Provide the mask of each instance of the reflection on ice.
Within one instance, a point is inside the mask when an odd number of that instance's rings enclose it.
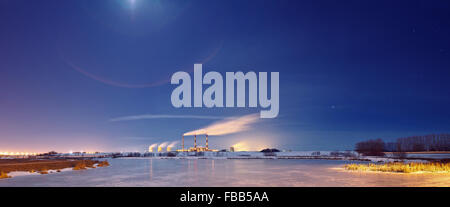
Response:
[[[263,160],[253,159],[249,160],[229,159],[124,159],[110,159],[111,167],[93,169],[82,171],[67,171],[53,174],[32,176],[19,176],[4,180],[0,180],[0,186],[450,186],[450,176],[446,174],[409,174],[349,172],[342,170],[342,166],[348,162],[344,161],[322,160]]]

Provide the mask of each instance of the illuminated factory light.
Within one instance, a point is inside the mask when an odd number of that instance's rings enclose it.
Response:
[[[185,135],[182,135],[182,149],[177,150],[177,151],[186,152],[205,152],[209,151],[212,152],[216,152],[219,150],[213,149],[209,149],[208,138],[208,134],[205,134],[205,137],[206,147],[197,146],[197,136],[198,135],[194,134],[194,147],[191,147],[187,149],[184,149],[184,136],[187,134],[183,134]]]

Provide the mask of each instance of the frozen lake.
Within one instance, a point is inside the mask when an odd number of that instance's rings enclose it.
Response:
[[[26,175],[0,180],[0,186],[450,186],[450,174],[406,174],[363,172],[351,172],[345,171],[341,168],[349,161],[319,160],[297,160],[229,159],[152,159],[138,158],[136,159],[109,159],[111,167],[91,169],[82,171],[67,171],[45,175]]]

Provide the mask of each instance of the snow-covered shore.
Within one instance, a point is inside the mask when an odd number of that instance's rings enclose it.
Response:
[[[336,160],[362,161],[375,162],[387,162],[404,161],[401,159],[388,155],[384,157],[372,156],[362,156],[353,151],[335,152],[337,151],[300,151],[278,152],[270,152],[268,153],[252,151],[244,151],[242,152],[181,152],[169,154],[167,153],[155,153],[145,154],[139,157],[132,156],[128,157],[119,157],[122,159],[189,159],[313,159]],[[426,159],[429,160],[429,155],[421,157],[415,154],[414,156],[406,160],[409,162],[422,162]],[[446,155],[438,157],[440,158],[450,158],[450,153]]]
[[[43,175],[42,174],[38,172],[20,171],[13,171],[8,173],[8,176],[14,177],[19,176],[39,175]],[[62,168],[64,169],[56,170],[49,170],[47,171],[49,175],[50,174],[64,172],[73,171],[73,168]]]

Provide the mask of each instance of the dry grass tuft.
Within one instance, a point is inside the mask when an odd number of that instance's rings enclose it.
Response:
[[[10,178],[10,176],[8,176],[8,174],[4,172],[0,172],[0,179]]]
[[[86,162],[80,162],[76,164],[74,168],[73,166],[73,170],[83,170],[87,169],[87,167],[85,163]]]
[[[450,163],[439,163],[435,162],[431,163],[419,163],[413,162],[409,163],[395,162],[388,162],[390,163],[378,164],[372,164],[374,163],[366,164],[348,164],[344,166],[345,169],[353,171],[367,171],[390,172],[405,173],[420,172],[433,172],[446,173],[450,173]]]
[[[99,162],[97,166],[100,167],[106,167],[110,165],[108,161],[104,160],[106,161],[101,161],[100,164]]]
[[[92,160],[80,160],[82,161],[78,161],[73,168],[73,170],[84,170],[88,168],[97,168],[94,165],[100,162]]]

